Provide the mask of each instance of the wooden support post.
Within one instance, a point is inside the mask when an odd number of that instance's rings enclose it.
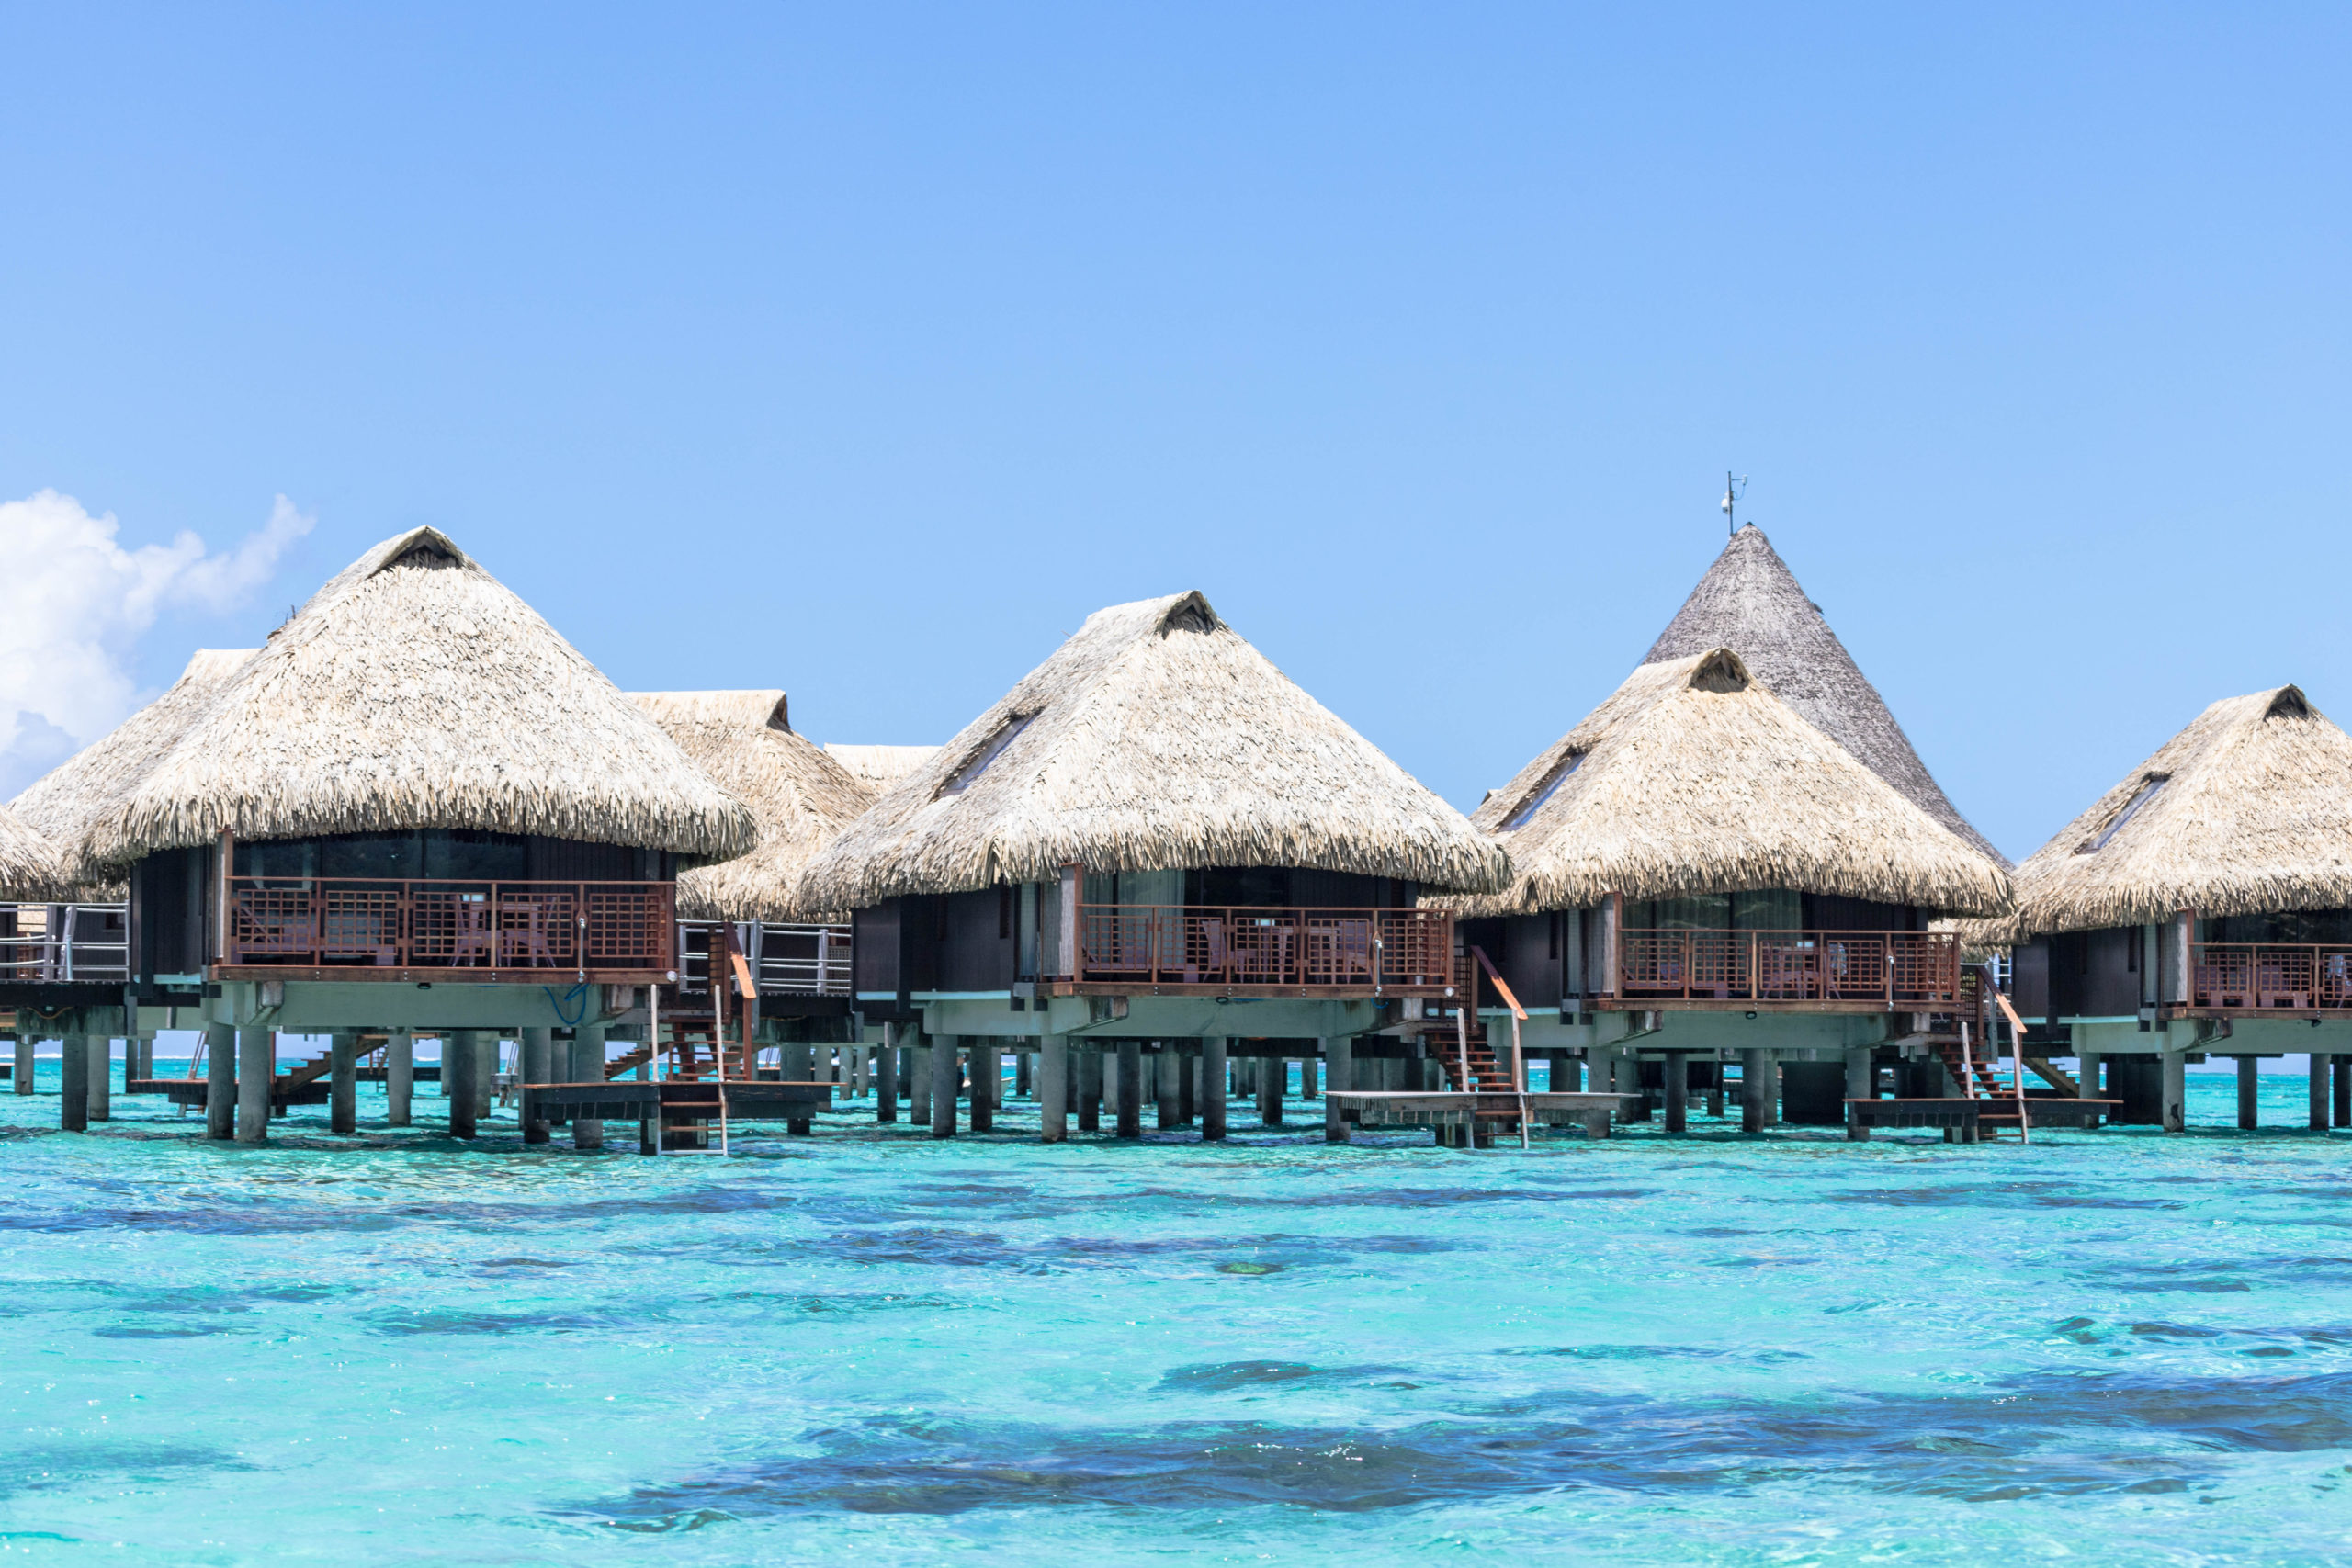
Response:
[[[77,1032],[65,1034],[61,1044],[61,1100],[60,1126],[62,1131],[85,1132],[88,1124],[89,1095],[89,1061],[88,1036]]]
[[[1077,1130],[1081,1133],[1100,1133],[1105,1065],[1102,1053],[1098,1047],[1073,1048],[1072,1078]]]
[[[272,1029],[247,1026],[238,1031],[236,1143],[251,1145],[265,1143],[271,1107],[271,1092],[276,1073],[276,1034]]]
[[[2163,1125],[2165,1132],[2179,1132],[2185,1130],[2185,1052],[2165,1050],[2161,1053]]]
[[[87,1095],[87,1112],[89,1121],[102,1122],[110,1121],[110,1093],[112,1075],[111,1052],[112,1040],[101,1033],[91,1037],[88,1045],[89,1056]]]
[[[1849,1100],[1875,1099],[1873,1055],[1871,1047],[1858,1047],[1845,1051],[1845,1098]],[[1850,1141],[1867,1141],[1871,1133],[1853,1106],[1847,1107],[1848,1136]]]
[[[1071,1055],[1066,1036],[1051,1033],[1039,1039],[1035,1067],[1034,1084],[1039,1109],[1042,1142],[1055,1144],[1066,1141],[1069,1134],[1069,1106],[1071,1085]]]
[[[1139,1040],[1121,1040],[1117,1045],[1117,1095],[1115,1111],[1115,1136],[1124,1139],[1137,1139],[1141,1137],[1142,1056]]]
[[[992,1132],[995,1101],[1001,1086],[1001,1051],[993,1036],[969,1037],[969,1124],[972,1133]]]
[[[414,1078],[414,1035],[408,1030],[395,1030],[388,1034],[385,1051],[387,1125],[392,1127],[407,1127],[412,1124]]]
[[[602,1084],[606,1081],[605,1069],[607,1054],[608,1024],[583,1022],[575,1028],[568,1069],[562,1076],[567,1081],[578,1084]],[[574,1116],[571,1122],[573,1145],[578,1150],[602,1150],[605,1139],[603,1119]]]
[[[20,1026],[13,1041],[12,1089],[16,1095],[31,1095],[34,1091],[35,1067],[35,1040],[29,1032]]]
[[[948,1139],[956,1137],[959,1069],[956,1036],[934,1037],[932,1050],[933,1068],[930,1089],[932,1134],[934,1139]]]
[[[1228,1040],[1223,1037],[1212,1037],[1202,1040],[1200,1057],[1200,1089],[1199,1117],[1202,1141],[1221,1142],[1227,1138],[1227,1090],[1228,1062]]]
[[[1665,1131],[1671,1135],[1687,1133],[1688,1111],[1688,1054],[1680,1051],[1668,1051],[1664,1055],[1664,1094]]]
[[[1742,1130],[1744,1134],[1760,1134],[1766,1128],[1766,1103],[1772,1079],[1776,1077],[1773,1054],[1769,1050],[1748,1049],[1742,1052],[1742,1076],[1741,1095]]]
[[[356,1031],[334,1031],[330,1037],[330,1132],[338,1134],[352,1134],[356,1133],[356,1095],[357,1036]]]
[[[2330,1123],[2330,1058],[2322,1053],[2312,1052],[2309,1059],[2308,1123],[2310,1130],[2326,1132]]]
[[[2237,1125],[2242,1130],[2257,1130],[2258,1124],[2259,1059],[2254,1056],[2243,1055],[2236,1058],[2236,1094]]]
[[[469,1030],[445,1031],[440,1037],[442,1088],[448,1113],[449,1136],[469,1140],[476,1135],[478,1119],[474,1081],[481,1062],[477,1032]]]
[[[894,1124],[898,1117],[899,1037],[900,1028],[896,1024],[884,1024],[884,1043],[876,1056],[876,1122],[882,1124]]]
[[[235,1028],[226,1022],[213,1022],[205,1027],[207,1067],[206,1138],[218,1141],[229,1141],[233,1137],[235,1122],[237,1051]]]

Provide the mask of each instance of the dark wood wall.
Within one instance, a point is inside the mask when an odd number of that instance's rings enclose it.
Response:
[[[2116,1018],[2135,1016],[2141,1005],[2142,979],[2139,967],[2142,930],[2137,926],[2052,934],[2047,941],[2048,1014],[2052,1021],[2064,1018]]]

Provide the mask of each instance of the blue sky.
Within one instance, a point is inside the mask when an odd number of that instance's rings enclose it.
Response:
[[[931,742],[953,733],[1100,604],[1194,586],[1300,682],[1455,803],[1469,807],[1623,679],[1720,547],[1724,469],[1753,475],[1747,501],[1962,808],[2012,855],[2029,852],[2211,699],[2290,680],[2352,719],[2352,664],[2336,590],[2346,466],[2347,194],[2341,8],[1080,6],[442,7],[13,8],[1,16],[0,175],[12,237],[0,254],[0,502],[64,491],[136,547],[192,529],[237,566],[124,618],[103,650],[139,688],[166,682],[193,646],[249,642],[374,539],[422,522],[447,528],[626,687],[786,686],[797,728],[820,739]],[[47,626],[20,570],[10,600],[23,712],[41,713]],[[269,524],[281,494],[310,532]]]

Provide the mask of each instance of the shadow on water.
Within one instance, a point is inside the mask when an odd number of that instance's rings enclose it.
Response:
[[[797,1453],[559,1511],[571,1519],[652,1532],[736,1519],[832,1512],[940,1515],[1057,1505],[1174,1511],[1273,1506],[1328,1512],[1361,1512],[1577,1490],[1652,1495],[1743,1494],[1790,1481],[1973,1502],[2100,1494],[2186,1492],[2214,1483],[2233,1455],[2321,1452],[2352,1445],[2352,1375],[2172,1383],[2121,1376],[2037,1374],[1948,1399],[1849,1397],[1811,1405],[1747,1400],[1697,1404],[1639,1398],[1560,1398],[1548,1407],[1490,1419],[1455,1418],[1383,1431],[1253,1422],[1172,1422],[1133,1430],[1064,1429],[942,1419],[877,1419],[805,1433]],[[1171,1392],[1219,1393],[1325,1375],[1283,1362],[1195,1368]]]
[[[1410,1369],[1394,1366],[1366,1365],[1319,1368],[1305,1363],[1255,1360],[1180,1366],[1165,1373],[1158,1385],[1160,1392],[1210,1393],[1279,1389],[1288,1391],[1373,1387],[1420,1387],[1409,1379]]]
[[[46,1493],[78,1493],[100,1485],[181,1483],[199,1474],[251,1472],[259,1468],[223,1451],[191,1445],[134,1441],[89,1441],[12,1450],[6,1469],[0,1472],[0,1500]]]

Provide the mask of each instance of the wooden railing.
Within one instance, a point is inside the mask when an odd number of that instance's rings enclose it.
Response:
[[[1453,982],[1454,923],[1451,913],[1438,910],[1364,908],[1084,905],[1079,910],[1078,974],[1066,977],[1079,982],[1297,991],[1445,994]]]
[[[2352,1010],[2352,946],[2337,944],[2191,943],[2191,988],[2194,1006],[2204,1008],[2299,1010]]]
[[[496,973],[603,970],[666,971],[673,966],[674,884],[658,882],[454,881],[235,877],[227,888],[228,929],[222,959],[229,965],[277,965],[365,969],[460,969]]]
[[[1961,949],[1956,934],[1937,932],[1685,930],[1626,930],[1621,934],[1620,995],[1629,999],[1692,999],[1774,1003],[1871,1001],[1884,1004],[1891,1010],[1946,1010],[1962,1000]]]

